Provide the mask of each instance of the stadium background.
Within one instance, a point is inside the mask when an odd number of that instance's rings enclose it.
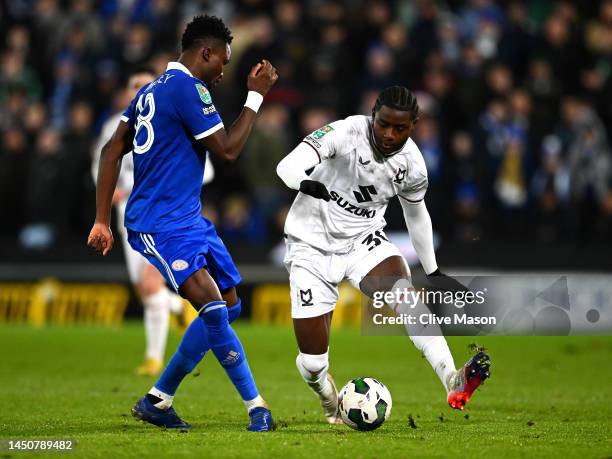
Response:
[[[195,451],[205,456],[449,457],[467,453],[472,457],[610,457],[611,387],[611,337],[477,337],[493,356],[493,376],[465,413],[447,409],[438,380],[404,337],[363,336],[356,326],[360,319],[357,293],[344,285],[335,315],[331,362],[338,383],[363,374],[373,375],[390,386],[395,406],[391,421],[370,436],[322,425],[319,406],[294,369],[295,344],[290,327],[269,324],[289,323],[287,275],[280,263],[282,223],[292,196],[275,176],[275,165],[305,134],[332,120],[357,113],[368,114],[379,89],[401,83],[417,92],[423,115],[414,136],[427,162],[431,184],[426,199],[435,226],[438,262],[445,273],[581,273],[583,289],[603,284],[601,304],[610,306],[612,207],[611,131],[612,125],[612,1],[496,1],[490,0],[312,1],[0,0],[0,402],[0,452],[7,437],[76,437],[80,456],[117,457],[164,455],[192,457]],[[202,12],[218,14],[233,28],[233,59],[212,97],[226,124],[234,120],[244,100],[247,69],[263,56],[272,60],[282,77],[266,99],[241,159],[232,165],[215,162],[216,179],[203,190],[204,212],[215,221],[246,281],[240,290],[247,319],[235,322],[262,391],[274,409],[280,432],[258,439],[243,433],[244,411],[215,360],[208,357],[181,388],[176,409],[195,425],[193,435],[154,431],[129,419],[129,407],[153,381],[132,375],[144,349],[142,310],[130,286],[119,246],[103,259],[84,246],[94,215],[94,187],[89,170],[92,146],[105,119],[120,108],[120,88],[128,71],[148,62],[160,72],[177,56],[176,42],[187,19]],[[388,214],[389,229],[413,262],[398,203],[391,203]],[[466,348],[475,338],[451,337],[449,342],[459,366],[470,356]],[[171,332],[166,356],[176,347],[181,334]],[[414,269],[417,286],[423,277],[417,262]]]
[[[214,160],[216,179],[203,190],[204,214],[214,221],[245,276],[244,296],[249,297],[254,285],[287,280],[282,265],[282,224],[293,195],[275,175],[275,165],[306,134],[330,121],[357,113],[369,114],[378,90],[392,84],[403,84],[417,92],[422,114],[414,136],[426,159],[430,180],[427,202],[437,235],[439,265],[444,269],[609,271],[611,262],[609,241],[612,235],[612,175],[610,142],[612,125],[612,1],[395,1],[169,1],[17,0],[3,2],[0,11],[0,279],[6,282],[35,282],[48,277],[60,282],[115,283],[127,286],[122,251],[115,249],[107,259],[98,258],[84,246],[94,215],[95,188],[89,172],[92,146],[105,119],[120,108],[120,88],[129,70],[148,63],[161,73],[167,61],[177,58],[177,41],[187,19],[204,11],[222,16],[234,32],[233,54],[222,84],[213,92],[215,103],[227,124],[237,116],[246,94],[246,72],[259,58],[268,57],[280,71],[280,81],[269,93],[241,159],[230,165]],[[392,201],[387,215],[388,231],[401,233],[405,228],[398,204]],[[139,315],[139,306],[130,292],[129,315]],[[51,281],[40,288],[49,298],[49,288]]]

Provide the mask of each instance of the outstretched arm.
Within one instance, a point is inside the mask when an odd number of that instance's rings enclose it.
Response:
[[[419,201],[414,203],[400,197],[400,201],[411,240],[423,267],[428,279],[434,287],[447,291],[468,291],[469,289],[456,280],[440,271],[437,265],[433,242],[433,233],[431,219],[426,206],[424,200]]]
[[[405,220],[412,242],[421,263],[426,274],[429,275],[438,270],[433,243],[433,232],[431,219],[426,206],[424,200],[414,203],[408,201],[400,196],[399,199],[402,207]]]
[[[102,149],[98,171],[96,193],[96,218],[88,239],[88,245],[105,256],[110,251],[113,245],[112,233],[110,229],[112,198],[120,171],[122,157],[132,149],[133,137],[134,133],[128,124],[122,121],[111,138]]]

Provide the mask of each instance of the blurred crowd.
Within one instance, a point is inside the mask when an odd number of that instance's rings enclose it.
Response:
[[[610,140],[612,133],[612,1],[376,0],[183,1],[161,0],[5,0],[0,7],[0,232],[4,241],[13,241],[27,248],[42,248],[68,241],[83,242],[93,220],[95,189],[89,171],[93,144],[105,119],[122,109],[121,89],[128,71],[146,63],[162,74],[168,61],[177,59],[180,33],[194,14],[208,13],[221,16],[233,31],[232,57],[221,84],[212,92],[216,106],[228,126],[237,117],[246,96],[246,78],[249,68],[265,56],[278,68],[280,80],[267,97],[242,157],[234,164],[215,163],[216,179],[203,191],[204,213],[215,222],[227,243],[274,244],[281,238],[283,221],[293,196],[275,175],[275,165],[307,134],[328,122],[354,114],[369,114],[380,89],[398,83],[416,91],[422,115],[413,136],[426,159],[430,182],[427,201],[435,227],[445,241],[518,240],[547,243],[609,239],[612,235],[612,173]],[[391,206],[387,219],[392,229],[404,228],[399,206]]]

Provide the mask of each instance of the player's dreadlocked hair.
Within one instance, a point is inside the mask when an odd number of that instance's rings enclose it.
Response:
[[[230,31],[225,25],[221,19],[215,16],[203,15],[198,16],[194,17],[192,21],[188,23],[181,39],[181,43],[182,51],[185,51],[192,47],[196,42],[208,38],[216,38],[230,45],[233,39]]]
[[[410,111],[414,121],[419,117],[419,107],[416,98],[413,93],[406,88],[401,86],[392,86],[381,91],[375,103],[373,110],[373,115],[380,110],[383,105],[395,109],[402,111]]]

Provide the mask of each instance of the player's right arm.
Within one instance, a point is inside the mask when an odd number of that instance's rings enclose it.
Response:
[[[132,149],[134,133],[131,125],[122,120],[111,138],[102,148],[98,171],[96,193],[96,218],[89,235],[87,244],[105,257],[112,248],[114,242],[110,228],[112,199],[121,167],[121,158]]]
[[[277,81],[278,75],[276,70],[269,61],[264,60],[252,68],[248,76],[247,85],[249,91],[249,95],[245,104],[240,114],[228,130],[222,128],[207,136],[199,140],[203,147],[207,149],[210,153],[221,159],[228,161],[233,161],[238,158],[252,129],[258,109],[262,102],[264,97],[270,89]]]
[[[346,141],[347,124],[346,120],[340,120],[318,129],[309,135],[279,163],[276,170],[277,174],[288,187],[318,199],[330,201],[330,195],[324,183],[310,179],[306,172],[322,162],[335,156],[342,148]]]
[[[320,163],[320,158],[317,152],[306,142],[302,142],[279,163],[276,170],[278,175],[281,179],[289,188],[300,191],[318,199],[322,199],[326,201],[330,201],[330,196],[326,186],[322,183],[317,181],[311,180],[305,171],[310,169]]]
[[[103,125],[99,136],[95,143],[92,153],[91,172],[94,185],[97,181],[101,154],[102,149],[111,138],[115,131],[118,124],[118,117],[113,116],[108,120]],[[113,195],[112,201],[113,205],[125,199],[130,191],[126,191],[122,185],[121,181],[122,177],[120,172],[117,186]]]

